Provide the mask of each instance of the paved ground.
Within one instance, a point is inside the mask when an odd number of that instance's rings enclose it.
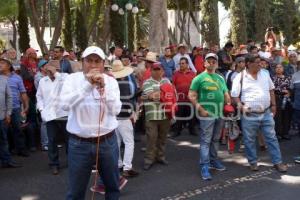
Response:
[[[223,145],[220,154],[228,170],[223,172],[214,172],[212,181],[203,181],[199,175],[198,162],[198,137],[186,135],[183,135],[175,140],[168,139],[167,156],[170,164],[167,166],[156,165],[147,172],[142,170],[143,162],[143,154],[140,150],[144,143],[140,142],[136,144],[136,148],[134,165],[141,173],[139,177],[130,180],[122,192],[121,200],[171,200],[175,199],[208,200],[216,200],[220,199],[225,200],[279,200],[296,199],[300,194],[300,165],[293,164],[292,157],[300,151],[300,138],[295,135],[291,141],[280,142],[285,162],[289,164],[289,171],[285,174],[280,174],[273,170],[267,153],[260,152],[260,171],[256,173],[250,172],[245,159],[241,153],[236,153],[230,156]],[[61,172],[58,176],[51,175],[47,164],[47,153],[43,152],[37,152],[32,154],[30,158],[25,158],[15,157],[16,160],[23,163],[24,167],[17,169],[0,169],[0,200],[59,200],[64,199],[67,186],[67,167],[63,168]],[[88,190],[86,199],[91,199],[91,192]],[[63,155],[61,164],[65,165],[65,158]],[[100,195],[96,195],[96,199],[105,199]],[[61,150],[61,155],[63,154],[63,150]]]

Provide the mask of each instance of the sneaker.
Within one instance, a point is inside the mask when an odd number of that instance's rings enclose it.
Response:
[[[90,188],[91,191],[94,192],[98,193],[102,195],[105,195],[105,186],[102,184],[97,184],[97,185]],[[122,176],[121,176],[119,180],[119,190],[122,190],[125,186],[127,184],[128,180],[126,179]]]
[[[93,192],[98,193],[102,195],[105,195],[105,186],[101,184],[99,185],[93,186],[89,189]]]
[[[212,177],[209,171],[209,166],[207,165],[203,165],[201,169],[201,175],[203,180],[211,180],[212,178]]]
[[[295,158],[294,156],[294,162],[300,164],[300,156],[296,156]]]
[[[277,171],[282,173],[287,172],[287,165],[283,164],[284,163],[280,163],[275,165],[274,166],[274,167]]]
[[[121,176],[119,180],[119,190],[122,190],[125,186],[127,184],[128,180],[122,176]]]
[[[214,160],[216,161],[212,161],[209,168],[212,169],[219,170],[217,171],[222,171],[226,170],[226,167],[218,160]]]

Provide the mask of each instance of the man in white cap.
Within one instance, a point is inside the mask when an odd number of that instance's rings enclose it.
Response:
[[[218,67],[218,56],[213,53],[208,53],[205,58],[205,65],[206,71],[205,71],[194,78],[190,87],[189,98],[192,103],[196,108],[197,112],[197,118],[200,114],[199,122],[200,120],[200,165],[201,173],[203,180],[208,180],[212,179],[209,169],[212,168],[217,170],[222,171],[226,169],[220,161],[217,155],[219,139],[220,139],[222,126],[223,122],[222,120],[224,103],[230,104],[230,99],[224,78],[220,75],[215,72]]]
[[[90,46],[82,53],[83,72],[72,73],[66,80],[62,89],[61,102],[63,108],[69,110],[67,129],[70,133],[69,140],[68,165],[69,169],[69,182],[67,200],[81,200],[85,199],[85,194],[93,165],[97,163],[98,170],[105,186],[105,199],[119,199],[120,192],[119,188],[118,149],[117,138],[114,130],[118,127],[118,122],[116,117],[119,113],[121,109],[120,93],[118,83],[114,78],[104,74],[104,65],[105,55],[101,48],[94,46]]]

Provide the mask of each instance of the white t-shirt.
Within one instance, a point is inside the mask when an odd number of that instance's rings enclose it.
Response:
[[[241,102],[243,102],[245,106],[250,108],[253,111],[260,112],[268,108],[270,105],[271,98],[270,97],[270,90],[272,90],[275,88],[273,83],[269,75],[266,71],[262,70],[259,71],[257,75],[257,79],[255,79],[245,70],[242,72],[244,73],[240,73],[234,78],[231,93],[232,98],[233,97],[239,97],[241,90],[241,85],[240,81],[241,79],[241,75],[243,74],[242,93],[241,98]]]

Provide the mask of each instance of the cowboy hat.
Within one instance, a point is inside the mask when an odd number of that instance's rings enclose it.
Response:
[[[112,67],[112,73],[116,79],[125,77],[133,73],[133,69],[130,67],[124,67],[121,61],[119,60],[115,60],[114,62],[113,60]]]
[[[153,52],[148,52],[145,58],[143,58],[144,61],[153,62],[151,63],[157,62],[157,57],[156,59],[157,55],[157,54]]]

